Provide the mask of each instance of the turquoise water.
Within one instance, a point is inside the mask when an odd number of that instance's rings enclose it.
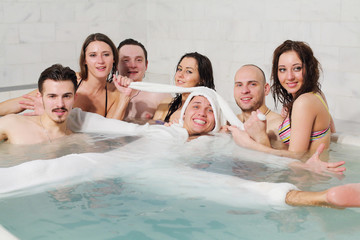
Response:
[[[357,222],[360,218],[360,213],[352,210],[337,210],[321,208],[296,208],[284,211],[261,211],[245,209],[236,209],[208,202],[192,199],[187,200],[161,196],[135,190],[125,184],[119,178],[110,180],[81,184],[68,189],[63,189],[25,197],[1,201],[1,212],[0,221],[5,227],[21,239],[357,239],[360,233]]]
[[[84,182],[69,186],[58,186],[47,191],[32,195],[0,199],[0,224],[13,234],[21,239],[358,239],[360,232],[358,225],[360,218],[360,209],[337,210],[324,208],[306,207],[291,208],[287,210],[269,210],[252,209],[244,207],[236,208],[197,198],[184,198],[180,195],[161,194],[161,190],[155,193],[149,188],[141,186],[141,182],[137,183],[127,183],[126,178],[118,177]],[[279,182],[287,181],[293,183],[305,190],[320,190],[336,185],[360,181],[358,174],[360,170],[357,160],[360,155],[360,148],[337,144],[331,144],[330,158],[334,161],[343,160],[347,161],[347,171],[345,177],[341,178],[313,174],[306,171],[294,171],[287,169],[272,168],[262,162],[250,161],[251,158],[270,158],[266,155],[245,150],[242,157],[235,157],[225,152],[215,152],[184,160],[190,162],[192,167],[206,171],[238,176],[249,180]],[[96,136],[97,141],[110,150],[126,145],[134,139],[105,139]]]

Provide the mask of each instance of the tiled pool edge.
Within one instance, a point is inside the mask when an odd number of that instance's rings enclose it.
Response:
[[[22,85],[14,86],[4,87],[0,87],[0,92],[7,92],[21,90],[31,89],[35,89],[37,88],[37,84],[31,84],[27,85]]]

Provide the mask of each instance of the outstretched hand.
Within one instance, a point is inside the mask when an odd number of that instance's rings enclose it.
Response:
[[[32,112],[28,112],[24,113],[24,115],[29,116],[35,116],[42,115],[44,111],[43,105],[40,97],[36,96],[32,96],[32,95],[27,94],[22,96],[24,97],[22,98],[28,99],[26,100],[19,101],[19,103],[22,109],[25,110],[33,110]]]
[[[346,163],[344,162],[346,161],[340,161],[332,163],[320,161],[322,160],[319,157],[322,152],[323,152],[325,148],[325,144],[322,143],[317,149],[315,153],[305,162],[304,167],[305,168],[311,171],[322,174],[323,173],[331,173],[335,174],[342,175],[346,168],[341,166]]]

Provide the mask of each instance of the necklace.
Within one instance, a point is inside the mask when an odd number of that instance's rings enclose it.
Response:
[[[48,132],[44,126],[41,119],[41,115],[40,118],[40,123],[46,134],[46,136],[47,136],[50,143],[52,142],[50,137],[49,136]]]
[[[267,111],[263,114],[266,116],[272,111],[268,108],[267,107]]]
[[[42,122],[41,115],[40,117],[40,123],[42,127],[43,128],[46,135],[49,141],[49,143],[52,143],[52,141],[49,135],[47,130],[44,126]],[[66,123],[65,125],[65,128],[64,135],[66,135],[67,127]]]
[[[243,113],[241,116],[240,114],[240,119],[241,117],[240,121],[244,123],[246,121],[245,116]],[[264,114],[266,116],[272,111],[268,108],[267,109]]]
[[[140,92],[140,90],[138,90],[138,91],[134,96],[130,98],[130,101],[137,96]]]

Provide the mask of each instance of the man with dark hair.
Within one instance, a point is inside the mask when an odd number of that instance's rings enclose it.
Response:
[[[64,67],[59,64],[55,64],[43,71],[40,76],[38,82],[38,86],[39,92],[37,96],[43,105],[44,110],[43,114],[36,116],[27,116],[16,114],[10,114],[0,118],[0,139],[13,144],[34,144],[42,142],[51,142],[56,139],[72,133],[66,126],[68,116],[73,106],[76,96],[77,78],[75,72],[68,67]]]
[[[118,69],[120,76],[118,77],[126,77],[131,79],[136,82],[141,82],[145,76],[148,64],[148,59],[147,52],[143,44],[135,40],[130,38],[131,39],[126,39],[120,43],[118,47],[119,55],[119,62]],[[143,92],[135,90],[127,89],[119,87],[118,89],[129,96],[127,100],[129,101],[127,111],[126,111],[124,120],[128,121],[143,122],[152,119],[155,112],[158,106],[164,98],[171,98],[171,94],[159,93],[147,92]]]

